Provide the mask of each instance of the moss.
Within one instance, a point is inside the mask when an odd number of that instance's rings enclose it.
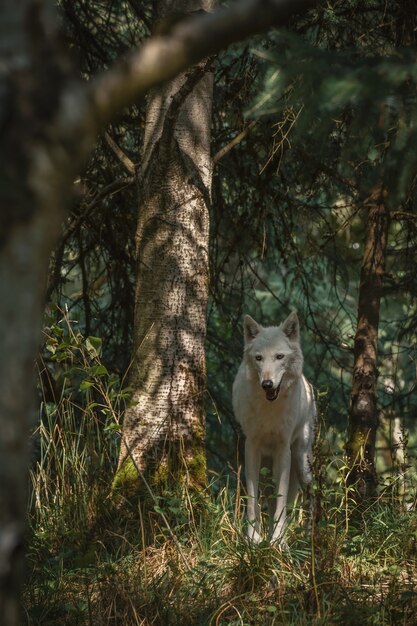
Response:
[[[138,476],[138,472],[131,458],[129,456],[116,471],[112,484],[112,494],[121,494],[127,498],[131,498],[140,495],[140,492],[143,487],[142,482]]]
[[[363,456],[363,449],[366,442],[366,438],[365,438],[363,433],[357,429],[351,436],[346,446],[348,452],[351,458],[356,459],[360,459],[361,456]]]
[[[148,490],[144,482],[139,475],[134,463],[129,456],[117,470],[112,483],[112,492],[115,494],[120,494],[128,498],[141,497],[148,495]],[[151,489],[157,493],[169,483],[169,471],[166,459],[162,459],[160,463],[152,471],[149,467],[146,477],[146,481]]]
[[[206,482],[206,456],[204,450],[200,449],[200,450],[194,452],[192,459],[188,463],[188,469],[192,477],[197,483],[202,484]]]
[[[151,473],[149,477],[149,482],[150,486],[158,492],[168,484],[171,472],[170,472],[168,460],[165,455],[156,466]]]
[[[191,484],[196,488],[204,488],[207,484],[207,476],[206,455],[204,447],[201,441],[200,441],[198,446],[194,447],[192,451],[192,455],[187,462],[187,466]]]
[[[167,489],[186,486],[189,491],[203,491],[207,485],[206,457],[203,433],[203,428],[200,433],[195,433],[191,441],[182,440],[170,443],[168,447],[160,450],[157,456],[158,460],[150,458],[146,472],[146,481],[155,495],[161,494]],[[116,471],[112,485],[112,496],[122,496],[129,500],[140,498],[145,503],[150,495],[149,490],[140,476],[132,460],[129,456]]]
[[[372,454],[373,446],[373,442],[371,438],[372,434],[370,429],[367,427],[360,427],[352,431],[348,442],[346,448],[349,457],[351,461],[351,463],[356,464],[364,462],[364,461],[369,462],[368,458],[370,453]]]
[[[206,457],[203,433],[195,433],[191,441],[183,439],[175,442],[171,442],[168,447],[160,457],[160,460],[153,469],[148,468],[148,480],[151,487],[158,493],[166,489],[171,489],[172,487],[185,486],[190,490],[195,491],[199,491],[205,488],[207,484],[206,465]]]
[[[349,496],[351,503],[351,508],[354,509],[359,504],[369,502],[377,496],[377,487],[378,483],[374,460],[375,452],[375,442],[372,438],[372,431],[367,427],[360,427],[352,431],[348,442],[346,446],[346,450],[348,459],[348,467],[347,482],[351,489]]]

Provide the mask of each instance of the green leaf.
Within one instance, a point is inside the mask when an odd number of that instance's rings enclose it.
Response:
[[[121,432],[122,428],[121,425],[115,422],[110,422],[104,429],[105,432]]]
[[[54,355],[56,352],[57,348],[57,344],[58,343],[50,341],[52,342],[48,342],[46,346],[46,349]]]
[[[102,344],[102,340],[100,338],[93,336],[89,336],[86,340],[85,344],[88,351],[93,358],[98,357],[101,353]]]
[[[100,404],[96,402],[91,402],[86,406],[86,410],[92,410],[92,409],[98,406],[100,406]],[[80,387],[81,389],[81,386]]]
[[[79,387],[81,391],[85,391],[85,390],[89,389],[94,386],[94,382],[90,380],[86,379],[87,380],[82,381]]]
[[[89,371],[90,375],[94,377],[99,377],[103,376],[108,375],[108,371],[104,365],[100,364],[90,368]]]

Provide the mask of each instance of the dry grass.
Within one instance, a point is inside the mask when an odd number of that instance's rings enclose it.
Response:
[[[25,596],[24,623],[33,626],[82,626],[257,625],[356,625],[414,625],[417,612],[416,513],[405,510],[389,484],[371,508],[351,518],[346,515],[346,494],[341,466],[334,469],[333,459],[318,449],[316,473],[317,518],[310,533],[297,512],[288,530],[288,551],[270,545],[251,546],[245,539],[239,495],[229,488],[227,481],[210,488],[205,498],[168,489],[158,497],[158,507],[145,511],[142,504],[114,498],[110,490],[117,452],[118,422],[126,391],[100,367],[99,342],[85,340],[70,329],[63,334],[50,329],[50,337],[66,373],[59,400],[43,407],[41,426],[34,435],[38,456],[32,472],[32,494],[29,511],[32,533],[29,550],[30,570]]]

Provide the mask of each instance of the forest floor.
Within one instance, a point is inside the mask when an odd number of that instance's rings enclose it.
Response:
[[[329,442],[317,440],[314,473],[315,512],[313,521],[298,508],[293,514],[286,535],[288,549],[263,543],[254,547],[245,538],[244,501],[239,476],[213,476],[205,493],[191,493],[184,487],[163,490],[152,502],[116,496],[111,488],[117,456],[120,416],[123,411],[123,400],[128,393],[99,361],[100,340],[74,334],[64,337],[60,329],[50,330],[48,347],[58,361],[67,364],[60,399],[42,404],[42,421],[33,436],[34,461],[32,466],[29,506],[28,568],[22,623],[32,626],[151,626],[333,625],[415,625],[417,612],[417,516],[412,502],[405,506],[401,476],[392,475],[381,483],[379,496],[370,504],[352,512],[351,497],[345,483],[342,456],[331,456]]]
[[[143,507],[138,503],[116,501],[103,491],[105,483],[99,480],[96,485],[85,485],[81,494],[74,483],[65,502],[56,507],[52,492],[50,505],[34,513],[29,553],[30,574],[25,593],[26,623],[32,625],[144,625],[205,625],[334,624],[353,625],[415,624],[417,609],[417,520],[415,512],[406,512],[387,491],[367,509],[356,515],[355,521],[347,517],[341,488],[320,493],[320,515],[309,532],[299,510],[294,514],[287,532],[288,548],[284,549],[266,543],[256,546],[247,543],[244,533],[244,523],[239,496],[226,486],[221,489],[212,488],[203,496],[165,492],[158,505],[143,518]]]

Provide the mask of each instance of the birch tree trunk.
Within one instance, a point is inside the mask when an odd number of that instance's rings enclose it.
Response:
[[[369,199],[364,252],[360,279],[357,328],[354,343],[354,362],[352,388],[349,413],[349,438],[346,447],[349,467],[348,482],[354,489],[358,499],[363,500],[376,494],[377,478],[375,466],[375,447],[378,422],[377,395],[377,380],[378,376],[377,361],[378,354],[377,349],[379,317],[382,284],[385,268],[385,257],[389,219],[389,214],[384,204],[383,189],[377,188]]]
[[[148,102],[143,158],[140,179],[140,205],[136,237],[137,251],[137,268],[134,329],[134,350],[130,381],[134,389],[132,406],[125,414],[120,459],[115,484],[139,485],[141,472],[150,484],[185,478],[190,485],[203,485],[206,479],[204,441],[205,429],[204,411],[206,314],[209,282],[208,252],[209,238],[209,210],[212,167],[210,152],[210,135],[213,79],[209,61],[151,93]],[[164,19],[172,10],[185,12],[211,8],[213,1],[178,0],[159,2],[159,16]]]

